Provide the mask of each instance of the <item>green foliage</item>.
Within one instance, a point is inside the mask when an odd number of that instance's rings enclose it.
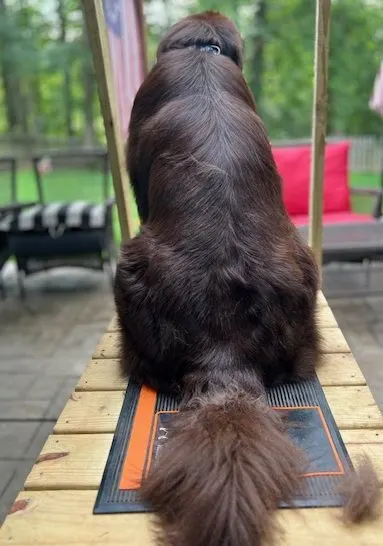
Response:
[[[60,137],[64,140],[70,137],[81,143],[89,132],[89,122],[98,141],[104,138],[102,121],[96,93],[86,96],[92,86],[86,85],[84,74],[91,72],[92,61],[84,30],[80,0],[19,0],[0,0],[0,134],[10,132],[20,138]],[[308,137],[311,129],[315,0],[145,0],[147,20],[147,47],[150,66],[155,60],[155,52],[159,39],[170,25],[186,14],[209,9],[219,10],[233,19],[240,29],[245,41],[245,74],[254,93],[258,107],[272,138]],[[333,0],[329,73],[329,134],[381,134],[383,125],[381,119],[367,107],[375,75],[383,53],[383,0]],[[93,105],[94,119],[90,121],[83,106],[88,103]],[[62,34],[62,18],[66,26],[64,40]]]
[[[265,7],[265,19],[260,21],[259,10],[262,0],[196,0],[185,11],[194,12],[209,9],[217,9],[230,17],[236,22],[244,37],[246,58],[245,73],[269,132],[272,138],[308,137],[311,131],[315,16],[315,0],[263,0]],[[382,134],[383,122],[377,115],[369,110],[368,103],[376,73],[383,55],[383,0],[333,0],[329,73],[329,134]],[[154,53],[156,44],[165,28],[154,18],[149,21],[149,50]],[[263,46],[262,63],[258,59],[260,40]],[[178,5],[177,0],[167,0],[168,11],[172,4]],[[146,5],[158,3],[153,0]],[[261,75],[256,72],[261,66]]]
[[[0,126],[17,138],[61,137],[68,138],[67,115],[73,120],[74,135],[79,141],[84,137],[85,131],[83,104],[86,100],[83,77],[85,66],[92,66],[91,54],[84,33],[84,28],[80,0],[29,0],[1,0],[0,5],[0,74],[3,80],[0,109]],[[11,125],[4,120],[7,112],[13,106],[17,120]],[[100,116],[97,96],[95,92],[90,99],[98,116]],[[4,68],[11,91],[7,98],[5,90]],[[65,28],[63,32],[59,9],[61,5]],[[16,103],[26,105],[21,110],[13,104],[13,96]],[[97,132],[101,124],[95,119],[94,124]],[[65,76],[68,78],[69,88],[64,85]],[[65,108],[70,108],[69,114]]]

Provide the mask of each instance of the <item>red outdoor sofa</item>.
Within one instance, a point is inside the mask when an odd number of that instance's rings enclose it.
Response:
[[[346,141],[326,144],[325,154],[323,220],[324,231],[323,244],[323,259],[324,263],[331,261],[361,261],[383,258],[383,235],[382,204],[383,190],[375,188],[351,188],[349,184],[349,159],[350,143]],[[295,225],[299,228],[304,236],[308,234],[311,149],[310,145],[273,147],[273,154],[283,182],[283,196],[287,211]],[[361,214],[353,211],[351,205],[351,194],[358,194],[375,198],[372,214]]]

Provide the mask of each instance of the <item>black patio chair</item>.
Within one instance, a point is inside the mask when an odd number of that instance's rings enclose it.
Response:
[[[3,230],[2,229],[7,223],[6,221],[7,217],[10,213],[19,211],[26,207],[34,204],[30,202],[26,203],[21,203],[17,202],[17,186],[16,182],[17,174],[17,161],[15,157],[9,156],[0,157],[0,181],[1,185],[0,190],[0,294],[3,299],[5,296],[5,287],[3,282],[2,273],[3,267],[7,262],[11,255],[8,242],[8,236],[7,229]],[[7,181],[8,191],[4,191],[4,187],[6,175],[10,175]]]
[[[107,152],[103,150],[70,151],[51,153],[45,156],[41,155],[32,158],[33,169],[38,201],[35,205],[19,212],[8,215],[8,243],[9,251],[16,259],[18,274],[18,280],[21,298],[25,298],[24,277],[29,275],[56,267],[72,266],[107,271],[112,282],[113,278],[113,264],[116,254],[114,241],[112,212],[114,197],[109,197],[109,165]],[[79,174],[79,169],[86,167],[92,174],[92,185],[95,189],[94,195],[84,195],[83,181]],[[50,173],[58,174],[62,168],[66,168],[66,176],[60,180],[60,185],[55,185],[51,179],[49,184]],[[75,194],[69,198],[67,188],[71,184]]]

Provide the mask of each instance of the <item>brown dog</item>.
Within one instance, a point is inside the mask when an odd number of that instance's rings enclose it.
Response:
[[[281,184],[265,129],[242,74],[242,40],[230,20],[214,12],[187,17],[171,29],[159,45],[157,63],[139,90],[133,108],[128,149],[129,171],[144,225],[139,235],[123,246],[115,280],[115,298],[122,335],[122,367],[125,373],[156,388],[178,391],[181,396],[181,412],[174,418],[165,452],[141,490],[161,520],[164,544],[183,546],[256,546],[272,532],[272,515],[281,500],[289,500],[297,489],[303,466],[301,454],[285,434],[280,420],[263,400],[265,387],[287,379],[306,379],[313,375],[318,355],[318,335],[315,319],[318,272],[312,255],[289,220],[283,204]]]

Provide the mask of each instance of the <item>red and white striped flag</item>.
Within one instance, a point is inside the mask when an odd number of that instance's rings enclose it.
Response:
[[[110,53],[113,72],[115,96],[118,106],[119,122],[123,140],[127,140],[130,116],[134,98],[145,75],[145,60],[144,39],[139,8],[139,0],[103,0],[104,14],[108,32]]]

